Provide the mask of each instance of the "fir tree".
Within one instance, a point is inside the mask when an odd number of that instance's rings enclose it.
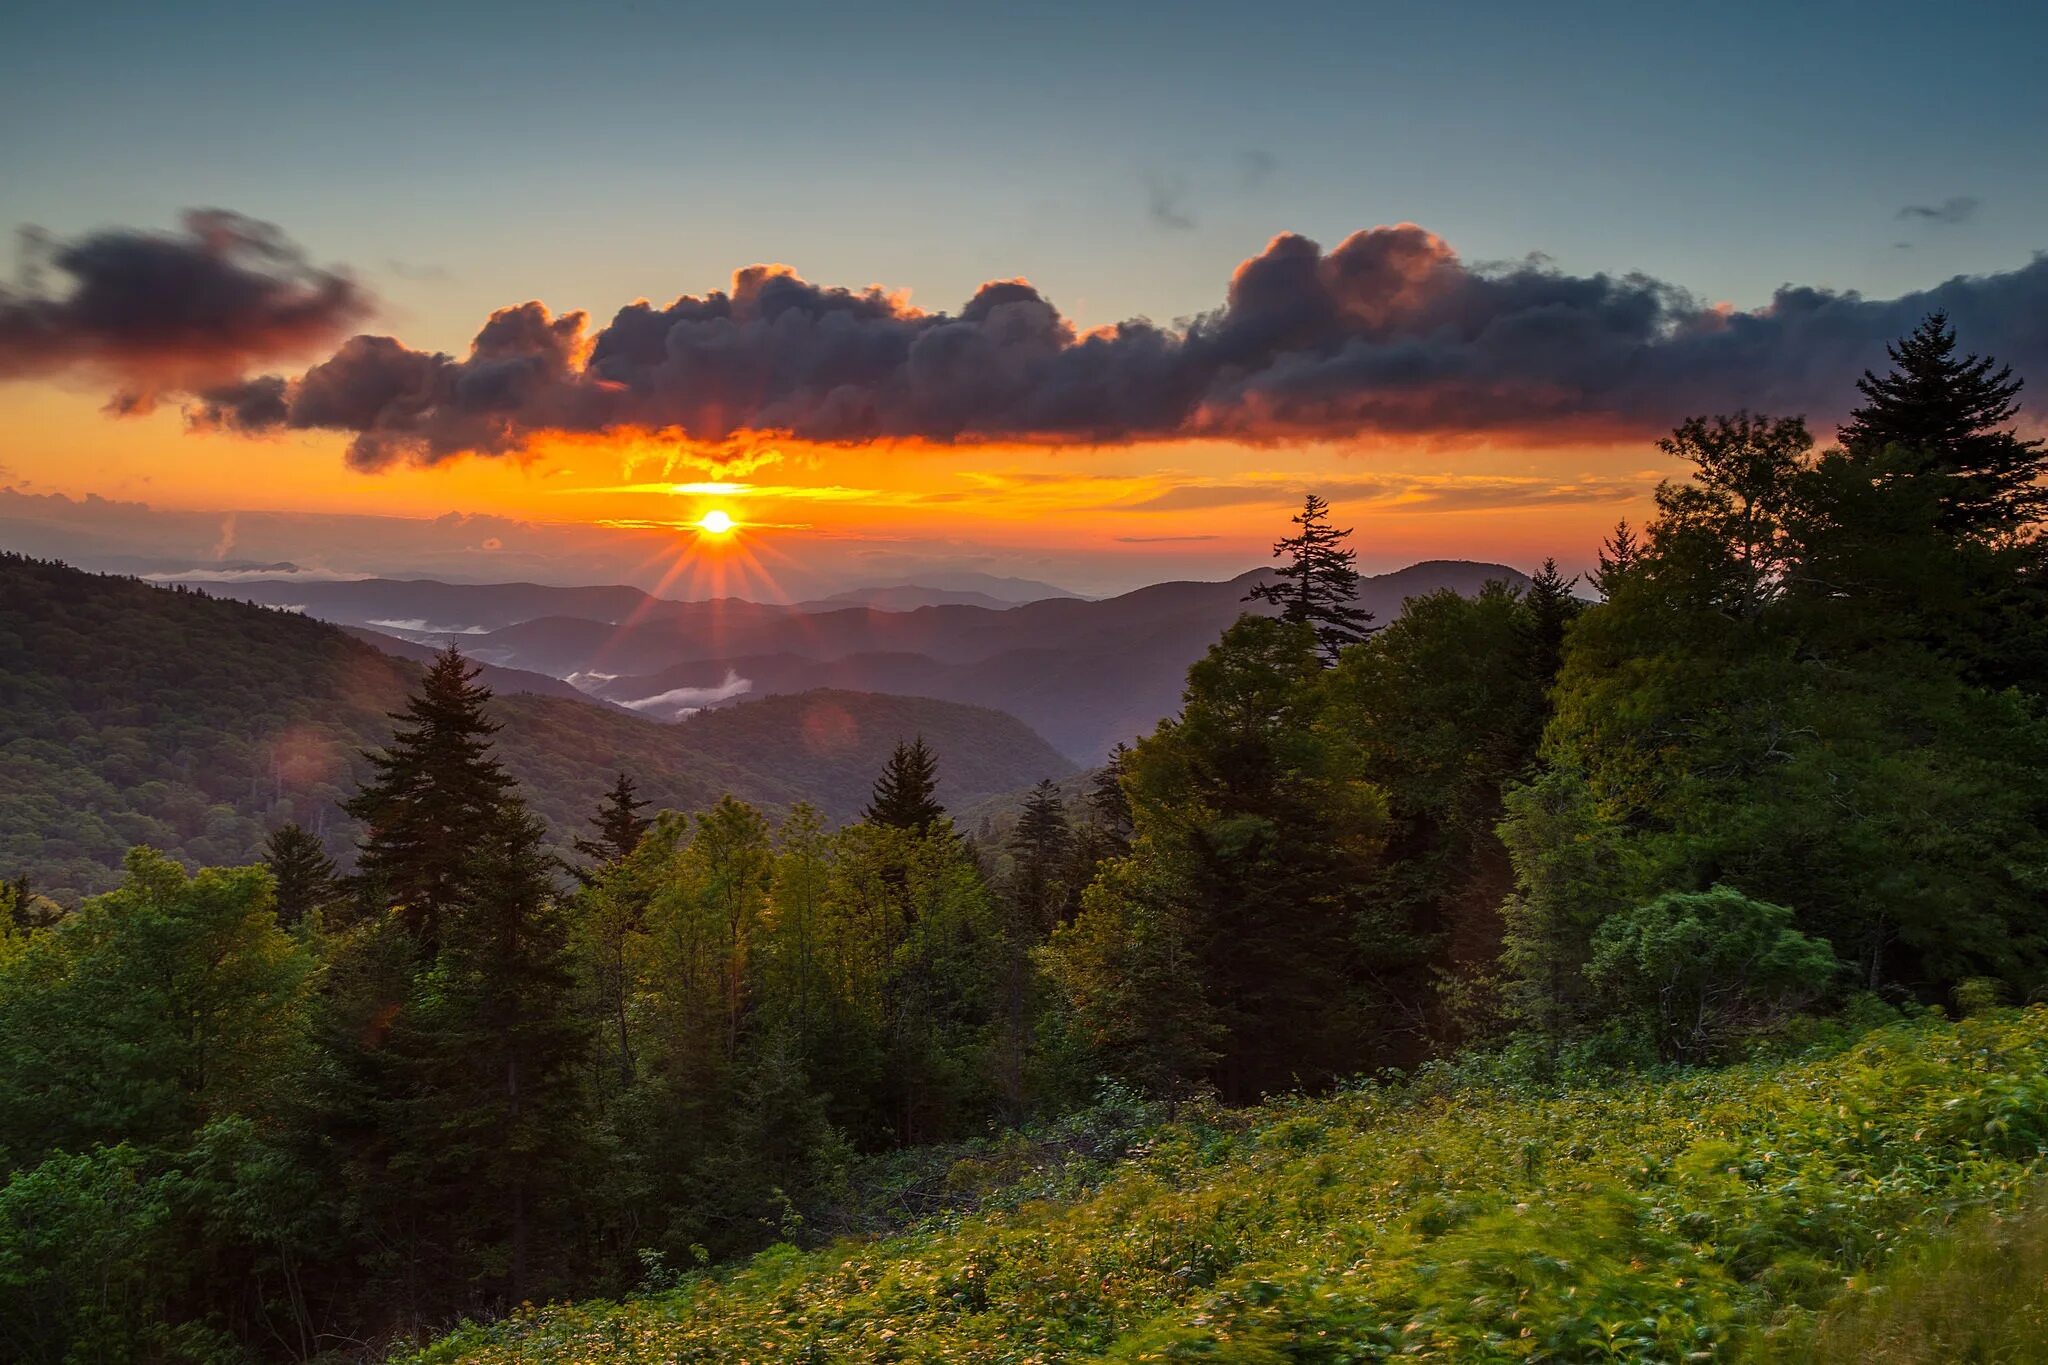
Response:
[[[1341,649],[1364,640],[1373,614],[1354,605],[1360,578],[1354,566],[1355,552],[1342,544],[1352,531],[1328,526],[1329,503],[1318,495],[1308,494],[1301,514],[1292,519],[1301,532],[1275,543],[1274,557],[1288,556],[1288,563],[1275,570],[1276,580],[1256,585],[1244,600],[1262,600],[1279,606],[1284,621],[1312,626],[1324,664],[1332,663]]]
[[[446,914],[473,890],[474,852],[502,832],[499,827],[514,784],[490,750],[498,726],[484,712],[492,693],[475,681],[477,673],[452,646],[435,660],[403,712],[392,715],[400,725],[386,751],[369,755],[375,775],[344,808],[366,826],[360,846],[358,878],[368,904],[379,910],[397,908],[413,935],[431,952],[439,943]]]
[[[935,798],[936,780],[936,757],[919,735],[913,742],[897,744],[883,773],[875,784],[872,797],[862,817],[871,824],[928,833],[947,813]]]
[[[1073,833],[1058,786],[1050,779],[1041,780],[1031,791],[1007,844],[1014,859],[1012,890],[1021,918],[1035,932],[1044,933],[1066,917],[1067,889],[1064,878],[1073,844]]]
[[[498,802],[487,830],[472,848],[461,901],[447,907],[437,959],[415,982],[413,1002],[400,1015],[401,1035],[394,1045],[407,1062],[411,1080],[396,1138],[422,1183],[418,1204],[429,1214],[429,1231],[452,1258],[451,1270],[466,1280],[500,1291],[500,1302],[514,1305],[533,1291],[561,1289],[560,1269],[572,1243],[582,1110],[577,1065],[587,1053],[588,1035],[575,1010],[575,982],[565,922],[553,897],[553,860],[543,849],[543,826],[514,795]]]
[[[1116,846],[1119,854],[1127,849],[1133,832],[1133,818],[1130,800],[1122,784],[1133,754],[1130,745],[1119,742],[1112,751],[1106,763],[1094,775],[1086,799],[1091,825],[1102,832]]]
[[[2017,397],[2024,383],[1990,357],[1955,355],[1957,337],[1943,312],[1929,314],[1912,333],[1887,347],[1894,368],[1883,378],[1867,370],[1857,386],[1867,401],[1838,432],[1843,445],[1854,455],[1875,459],[1890,445],[1911,453],[1915,473],[1944,480],[1942,530],[1959,537],[2007,535],[2041,519],[2048,511],[2048,487],[2039,482],[2048,462],[2041,440],[2021,440],[2009,425],[2018,413]]]
[[[1598,568],[1592,576],[1593,586],[1605,597],[1611,597],[1622,580],[1642,559],[1642,546],[1635,532],[1625,518],[1618,522],[1614,532],[1602,545],[1598,552]]]
[[[339,904],[341,885],[336,866],[319,839],[296,823],[287,823],[272,832],[265,843],[264,863],[274,879],[277,922],[289,929],[313,914]]]
[[[1567,628],[1583,609],[1583,604],[1571,592],[1578,582],[1577,576],[1567,579],[1561,574],[1553,558],[1546,558],[1540,570],[1533,578],[1524,599],[1528,609],[1527,641],[1531,670],[1540,686],[1547,689],[1555,681],[1562,663],[1564,637]]]
[[[590,861],[590,867],[571,869],[583,884],[592,885],[598,872],[629,857],[653,821],[638,813],[651,803],[637,797],[635,782],[621,771],[591,821],[595,835],[576,838],[573,843],[575,851]]]

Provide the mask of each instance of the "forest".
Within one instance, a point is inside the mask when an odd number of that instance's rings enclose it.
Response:
[[[1941,1268],[1892,1253],[1962,1219],[2021,1218],[2048,1141],[2048,721],[2048,453],[2017,433],[2019,380],[1933,315],[1901,340],[1825,448],[1799,416],[1688,417],[1658,446],[1672,471],[1645,526],[1616,526],[1588,583],[1546,565],[1528,587],[1423,595],[1383,621],[1357,607],[1352,533],[1309,496],[1262,597],[1189,672],[1180,709],[1082,783],[1042,783],[987,837],[957,826],[938,797],[946,744],[895,745],[857,819],[713,794],[674,810],[646,752],[607,752],[617,776],[566,849],[504,758],[505,706],[452,649],[417,676],[369,754],[336,786],[357,841],[341,857],[299,822],[276,823],[257,863],[197,868],[137,846],[116,889],[62,903],[16,878],[0,911],[0,1355],[24,1361],[466,1359],[1680,1360],[1774,1351],[1862,1321],[1837,1300],[1859,1275],[1928,1285]],[[209,748],[125,756],[102,729],[99,781],[212,761]]]

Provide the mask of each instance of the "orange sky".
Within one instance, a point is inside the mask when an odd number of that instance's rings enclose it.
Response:
[[[98,392],[19,382],[0,389],[12,436],[0,480],[27,491],[133,500],[162,509],[351,512],[426,518],[455,510],[577,526],[690,523],[715,506],[729,511],[755,548],[793,557],[825,542],[947,541],[1056,563],[1065,555],[1129,559],[1132,581],[1145,580],[1147,562],[1211,563],[1218,577],[1263,560],[1304,490],[1323,491],[1355,530],[1363,568],[1379,570],[1431,557],[1479,558],[1530,567],[1548,553],[1580,569],[1618,517],[1641,520],[1661,459],[1647,444],[1511,448],[1502,443],[1315,445],[1254,448],[1215,442],[1179,442],[1109,448],[906,444],[829,448],[764,437],[706,453],[655,437],[553,439],[523,458],[466,457],[433,467],[360,474],[344,464],[342,438],[318,432],[263,438],[188,432],[175,409],[111,421]]]

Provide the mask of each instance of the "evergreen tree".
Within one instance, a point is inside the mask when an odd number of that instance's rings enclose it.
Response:
[[[1955,355],[1957,337],[1943,312],[1929,314],[1912,333],[1887,347],[1894,368],[1882,378],[1867,370],[1856,386],[1867,400],[1840,429],[1839,438],[1852,455],[1876,458],[1892,445],[1912,454],[1916,473],[1943,481],[1941,528],[1958,538],[2006,536],[2048,516],[2048,486],[2040,482],[2048,461],[2042,440],[2020,440],[2010,424],[2019,411],[2016,399],[2024,383],[1990,357]]]
[[[438,958],[415,981],[412,1002],[400,1014],[395,1049],[405,1060],[412,1085],[398,1108],[403,1165],[419,1183],[413,1203],[453,1284],[472,1283],[501,1303],[516,1304],[533,1292],[566,1289],[564,1260],[574,1244],[582,1111],[577,1065],[587,1052],[587,1031],[577,1015],[566,924],[554,899],[553,860],[543,848],[543,828],[514,795],[501,798],[463,876],[464,898],[444,917]]]
[[[375,775],[344,807],[366,826],[360,845],[358,879],[366,902],[375,910],[397,909],[412,933],[430,952],[440,943],[445,915],[474,891],[475,851],[504,834],[500,827],[514,783],[490,749],[498,726],[484,712],[492,693],[475,681],[478,674],[452,646],[435,659],[405,710],[392,716],[400,725],[386,751],[368,755]]]
[[[1318,495],[1308,494],[1301,514],[1292,519],[1302,530],[1277,542],[1274,557],[1289,556],[1288,563],[1275,570],[1277,580],[1256,585],[1244,600],[1262,600],[1281,607],[1284,621],[1312,626],[1325,665],[1334,661],[1341,648],[1363,641],[1374,615],[1354,605],[1360,578],[1354,566],[1355,552],[1342,544],[1352,531],[1328,526],[1329,503]]]
[[[341,885],[337,867],[318,838],[297,824],[288,822],[272,832],[266,841],[264,863],[274,879],[276,915],[281,926],[294,927],[314,913],[336,905],[341,901]]]
[[[1572,592],[1578,581],[1577,576],[1567,579],[1559,572],[1554,558],[1546,558],[1524,598],[1529,613],[1524,630],[1530,656],[1530,668],[1539,685],[1546,689],[1555,681],[1562,663],[1565,631],[1583,609],[1583,604]]]
[[[581,882],[589,886],[603,868],[622,862],[637,848],[640,839],[652,824],[653,820],[638,813],[651,803],[637,797],[635,782],[621,771],[591,820],[595,835],[576,838],[573,843],[575,851],[591,862],[589,867],[572,870]]]
[[[1640,562],[1642,550],[1638,537],[1625,518],[1618,522],[1615,530],[1598,550],[1598,568],[1592,577],[1593,586],[1605,597],[1611,597],[1623,578]]]
[[[1058,786],[1050,779],[1042,779],[1029,795],[1007,845],[1013,856],[1012,896],[1025,923],[1038,933],[1047,932],[1065,915],[1067,889],[1063,880],[1073,843],[1073,833]]]
[[[1118,854],[1126,851],[1133,832],[1133,817],[1130,800],[1122,784],[1133,753],[1130,745],[1119,742],[1112,751],[1107,761],[1093,778],[1086,798],[1090,825],[1108,836]]]
[[[912,743],[897,743],[883,773],[874,786],[872,798],[863,812],[863,819],[872,824],[927,833],[947,814],[935,798],[937,780],[935,755],[919,735]]]

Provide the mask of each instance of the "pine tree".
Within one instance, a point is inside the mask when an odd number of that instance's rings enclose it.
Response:
[[[1911,453],[1915,473],[1945,480],[1941,528],[1958,538],[2006,536],[2048,516],[2048,486],[2040,481],[2048,462],[2042,440],[2021,440],[2009,425],[2020,410],[2016,399],[2024,383],[1990,357],[1956,356],[1956,334],[1943,312],[1929,314],[1912,333],[1887,347],[1894,368],[1883,378],[1867,370],[1857,386],[1867,400],[1838,431],[1842,443],[1853,455],[1876,459],[1890,445]]]
[[[571,869],[583,884],[592,885],[598,872],[629,857],[653,821],[638,813],[651,803],[636,796],[636,785],[628,775],[621,771],[590,822],[596,832],[593,836],[575,838],[573,845],[575,851],[590,861],[590,867]]]
[[[397,909],[414,936],[430,952],[439,944],[445,915],[473,890],[474,851],[502,832],[498,827],[514,783],[490,750],[498,726],[484,712],[492,693],[475,681],[477,673],[452,646],[435,660],[403,712],[392,715],[400,725],[384,753],[368,755],[375,775],[344,807],[366,826],[360,846],[358,879],[367,903],[377,910]]]
[[[1329,503],[1318,495],[1308,494],[1301,514],[1292,519],[1301,531],[1274,544],[1274,557],[1288,556],[1290,561],[1275,571],[1276,580],[1256,585],[1245,599],[1270,602],[1281,607],[1284,621],[1312,626],[1324,664],[1333,663],[1340,650],[1365,639],[1373,614],[1354,605],[1360,578],[1354,566],[1355,552],[1342,544],[1352,531],[1328,526]]]
[[[1529,612],[1528,643],[1531,671],[1543,689],[1555,682],[1562,662],[1564,637],[1567,628],[1583,609],[1583,604],[1571,592],[1579,580],[1575,576],[1567,580],[1557,568],[1554,558],[1546,558],[1540,570],[1533,578],[1524,599]]]
[[[501,1302],[514,1305],[534,1290],[560,1290],[559,1263],[571,1245],[583,1109],[577,1066],[587,1052],[588,1034],[578,1016],[566,925],[554,898],[552,857],[543,848],[543,827],[514,794],[500,800],[462,878],[463,900],[446,907],[438,958],[415,982],[414,1000],[400,1016],[401,1036],[393,1045],[408,1062],[412,1081],[398,1138],[425,1184],[421,1204],[446,1218],[438,1233],[463,1279],[501,1291]]]
[[[1592,576],[1593,586],[1605,597],[1611,597],[1622,580],[1642,559],[1642,547],[1635,532],[1625,518],[1618,522],[1615,530],[1598,550],[1598,569]]]
[[[1024,923],[1037,933],[1046,932],[1066,916],[1067,888],[1063,878],[1073,846],[1073,833],[1058,786],[1050,779],[1043,779],[1031,790],[1007,845],[1014,858],[1013,896]]]
[[[883,773],[875,784],[872,797],[863,813],[863,819],[872,824],[927,833],[947,814],[936,800],[936,757],[919,735],[911,744],[898,742]]]
[[[266,841],[264,862],[275,882],[275,905],[278,922],[289,929],[313,914],[341,903],[341,882],[336,866],[319,839],[296,823],[287,823],[272,832]]]

